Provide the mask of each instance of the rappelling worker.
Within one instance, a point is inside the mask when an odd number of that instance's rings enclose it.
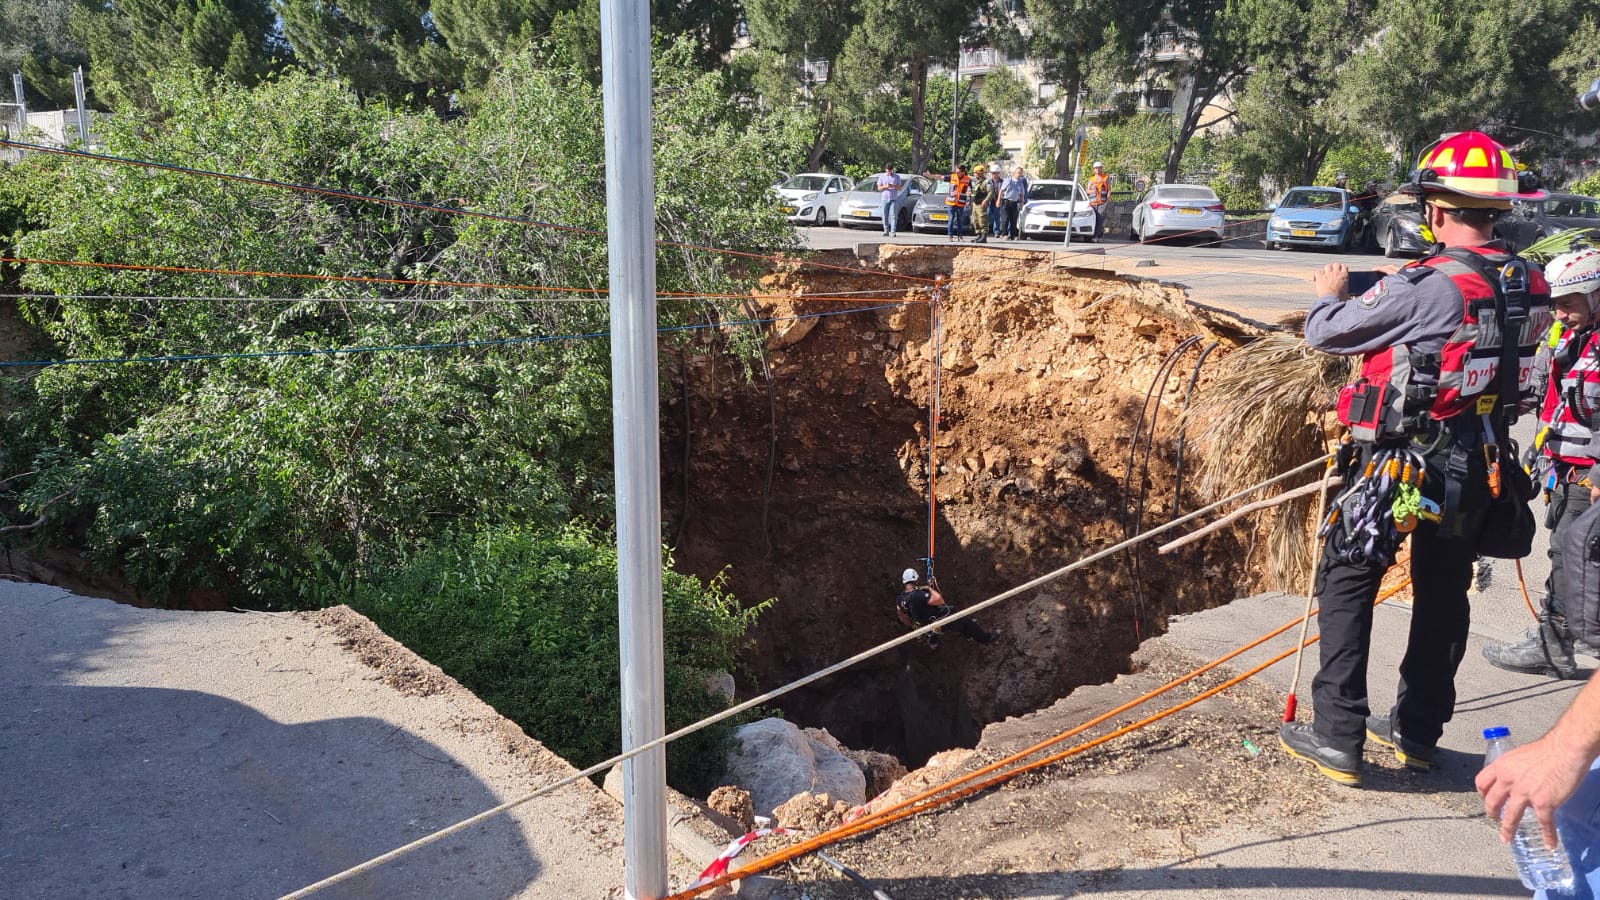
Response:
[[[902,589],[896,599],[896,615],[905,626],[912,628],[919,628],[943,618],[954,612],[931,581],[927,586],[919,586],[920,577],[915,569],[907,568],[901,573]],[[982,644],[990,644],[998,639],[999,633],[986,630],[971,617],[963,617],[952,623],[950,628]],[[924,637],[929,646],[935,648],[939,646],[939,631],[932,631]]]
[[[1555,574],[1564,563],[1559,535],[1588,508],[1599,481],[1589,474],[1599,450],[1594,429],[1600,410],[1600,260],[1600,248],[1589,248],[1559,255],[1545,268],[1556,319],[1547,340],[1541,342],[1534,368],[1535,378],[1545,385],[1540,411],[1540,429],[1534,445],[1538,454],[1529,472],[1547,500],[1545,524],[1551,531],[1548,555],[1552,566],[1539,622],[1527,631],[1522,641],[1510,644],[1493,643],[1483,646],[1483,655],[1492,665],[1506,670],[1568,679],[1577,676],[1573,639]]]
[[[1327,264],[1314,276],[1317,298],[1308,315],[1304,333],[1310,347],[1333,354],[1364,357],[1360,380],[1341,391],[1339,412],[1353,439],[1340,458],[1345,487],[1323,520],[1324,554],[1315,580],[1322,663],[1313,683],[1314,724],[1286,723],[1279,732],[1282,747],[1340,784],[1360,785],[1364,741],[1372,737],[1410,768],[1431,769],[1444,724],[1453,717],[1455,674],[1465,652],[1469,623],[1468,592],[1475,556],[1527,553],[1518,543],[1532,491],[1509,448],[1508,429],[1524,393],[1533,391],[1532,365],[1537,343],[1549,325],[1548,289],[1539,269],[1516,258],[1492,236],[1493,224],[1515,200],[1545,197],[1532,177],[1520,180],[1510,153],[1483,132],[1465,132],[1448,137],[1425,151],[1407,189],[1421,202],[1424,225],[1437,243],[1427,257],[1387,275],[1357,298],[1349,297],[1346,266]],[[1369,715],[1367,681],[1373,606],[1382,578],[1409,533],[1414,601],[1406,652],[1400,666],[1397,702],[1385,715]],[[1499,516],[1511,516],[1518,527],[1500,527]],[[1491,512],[1498,518],[1494,528],[1484,527]]]

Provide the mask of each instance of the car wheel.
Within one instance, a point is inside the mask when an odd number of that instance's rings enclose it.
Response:
[[[815,214],[813,224],[815,226],[827,226],[827,215],[826,208],[819,205]]]
[[[1396,258],[1400,256],[1398,236],[1395,233],[1393,226],[1386,231],[1383,242],[1382,249],[1383,255],[1387,258]]]
[[[1279,249],[1279,245],[1270,240],[1263,240],[1263,248],[1270,251]]]
[[[897,217],[897,230],[912,230],[912,222],[910,213],[902,210]]]

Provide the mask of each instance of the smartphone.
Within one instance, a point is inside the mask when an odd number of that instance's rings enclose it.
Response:
[[[1348,272],[1348,293],[1353,297],[1362,295],[1384,277],[1384,273],[1374,270],[1358,270]]]

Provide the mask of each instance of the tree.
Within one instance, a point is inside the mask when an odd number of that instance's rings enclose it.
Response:
[[[798,0],[747,0],[744,7],[755,56],[756,90],[772,102],[807,105],[814,115],[812,137],[806,156],[805,171],[817,171],[839,121],[851,100],[837,66],[847,38],[862,20],[857,0],[824,0],[812,4]],[[817,74],[826,72],[829,77],[820,81]]]
[[[1275,44],[1281,37],[1263,27],[1271,17],[1261,15],[1270,0],[1180,0],[1170,6],[1173,22],[1181,41],[1187,43],[1193,55],[1184,57],[1172,73],[1174,80],[1187,79],[1191,85],[1184,107],[1178,111],[1172,138],[1163,161],[1164,182],[1176,182],[1184,154],[1195,133],[1231,118],[1234,113],[1220,113],[1211,109],[1214,102],[1228,93],[1250,69],[1259,53]]]
[[[1026,8],[1032,29],[1029,45],[1031,55],[1040,60],[1044,78],[1055,85],[1062,102],[1054,167],[1054,177],[1070,177],[1073,168],[1071,152],[1080,94],[1091,74],[1091,64],[1097,53],[1108,54],[1125,60],[1132,56],[1135,43],[1155,22],[1160,6],[1153,0],[1027,0]]]
[[[451,93],[460,88],[459,65],[432,24],[427,0],[359,0],[334,4],[324,0],[278,0],[277,7],[285,36],[293,48],[297,62],[311,71],[344,79],[360,97],[380,99],[391,104],[426,105],[443,114],[449,107]]]
[[[0,0],[0,73],[22,72],[30,109],[39,110],[72,107],[75,102],[72,74],[75,68],[89,62],[84,47],[72,37],[69,28],[71,0]]]
[[[861,98],[864,108],[869,109],[886,93],[911,97],[910,145],[911,171],[923,171],[934,156],[927,109],[929,68],[934,60],[943,58],[957,64],[960,38],[976,31],[982,0],[863,0],[861,22],[846,41],[841,65],[852,93]]]
[[[255,85],[288,62],[289,50],[276,29],[276,16],[268,0],[120,0],[116,4],[100,0],[74,8],[71,24],[72,36],[86,47],[91,64],[89,85],[100,104],[147,106],[153,102],[153,78],[159,73],[188,66],[222,75],[240,85]]]

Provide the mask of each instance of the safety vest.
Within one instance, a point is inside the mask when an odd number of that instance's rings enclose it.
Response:
[[[952,174],[951,179],[951,189],[945,202],[948,207],[958,208],[966,206],[971,183],[970,178],[966,176]]]
[[[1399,345],[1365,354],[1359,381],[1342,391],[1338,408],[1340,421],[1351,427],[1355,440],[1372,441],[1423,432],[1424,417],[1442,421],[1473,410],[1479,399],[1497,395],[1502,384],[1498,374],[1503,343],[1494,290],[1473,267],[1449,256],[1437,255],[1409,265],[1400,274],[1415,279],[1426,268],[1448,277],[1461,300],[1461,321],[1438,354],[1414,352],[1408,345]],[[1533,364],[1544,321],[1532,315],[1522,319],[1517,341],[1519,393],[1533,390]],[[1477,253],[1497,268],[1513,261],[1512,255],[1476,246],[1467,250]],[[1527,291],[1532,297],[1548,297],[1548,288],[1537,269],[1529,269]]]
[[[1108,201],[1110,192],[1110,179],[1107,174],[1093,175],[1089,180],[1090,206],[1103,205]]]
[[[1586,453],[1593,432],[1589,424],[1595,415],[1594,398],[1600,394],[1600,333],[1590,331],[1577,338],[1570,330],[1564,328],[1552,346],[1551,367],[1539,418],[1544,427],[1541,448],[1547,455],[1572,465],[1586,466],[1593,462]],[[1574,340],[1582,340],[1579,347],[1570,346]],[[1569,362],[1564,370],[1559,367],[1562,362]],[[1575,351],[1575,359],[1568,351]]]

